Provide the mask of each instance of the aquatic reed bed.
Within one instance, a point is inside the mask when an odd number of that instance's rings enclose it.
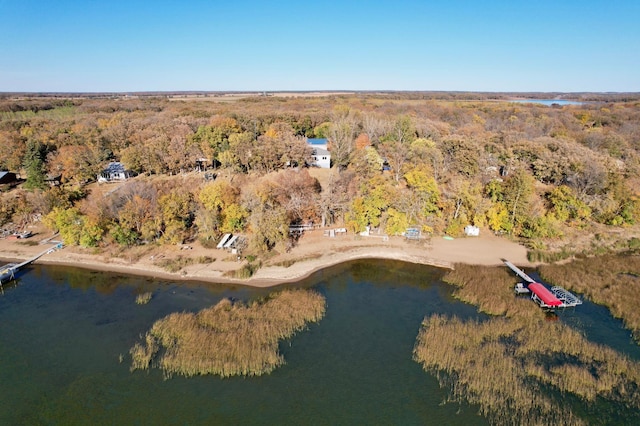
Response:
[[[545,321],[545,313],[529,300],[514,296],[512,288],[517,279],[503,268],[456,265],[456,269],[445,276],[446,281],[456,286],[455,297],[478,306],[480,310],[496,316],[486,321],[468,321],[437,315],[425,318],[414,347],[414,360],[422,364],[424,369],[436,374],[442,386],[450,387],[452,400],[465,400],[480,406],[480,412],[494,424],[583,424],[582,420],[560,403],[548,396],[545,387],[552,387],[563,393],[571,394],[587,402],[592,402],[599,398],[620,402],[629,407],[640,408],[640,364],[607,347],[590,342],[581,334],[563,323]]]
[[[232,302],[226,299],[197,313],[174,313],[157,321],[145,336],[145,343],[137,343],[130,351],[133,361],[131,369],[146,369],[153,364],[162,369],[167,377],[177,374],[187,376],[214,374],[226,377],[238,375],[245,376],[256,376],[269,373],[285,362],[278,350],[279,341],[290,337],[311,322],[317,322],[323,317],[325,310],[325,300],[323,296],[308,290],[286,290],[272,295],[263,300],[253,302],[248,305]]]
[[[146,292],[136,296],[136,304],[143,305],[147,304],[151,299],[152,297],[152,293],[150,292]]]
[[[622,402],[629,407],[640,408],[640,396],[637,391],[640,385],[640,364],[632,361],[609,348],[589,342],[576,331],[561,323],[517,318],[493,318],[485,322],[469,321],[435,315],[424,320],[414,348],[414,359],[423,365],[424,369],[436,374],[442,386],[450,386],[453,400],[465,400],[480,406],[480,412],[494,424],[583,424],[584,422],[561,403],[549,397],[544,386],[551,386],[563,393],[570,393],[588,402],[601,398]]]
[[[480,311],[491,315],[522,316],[540,316],[539,310],[531,309],[529,301],[514,297],[514,285],[518,280],[507,268],[461,264],[456,264],[455,269],[449,272],[443,277],[443,281],[455,286],[454,297],[464,302],[478,306]]]
[[[577,260],[563,265],[544,265],[539,268],[540,274],[544,279],[552,283],[586,295],[594,302],[608,307],[614,316],[622,319],[626,327],[631,329],[635,340],[640,342],[640,270],[640,255],[606,255],[598,257]]]

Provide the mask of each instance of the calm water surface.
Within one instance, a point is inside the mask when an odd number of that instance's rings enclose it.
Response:
[[[159,318],[176,311],[197,311],[227,297],[247,300],[263,296],[272,290],[205,284],[180,284],[58,267],[32,267],[14,287],[8,288],[0,298],[0,389],[3,397],[0,424],[181,424],[290,424],[337,425],[341,424],[468,425],[488,424],[475,406],[445,402],[447,390],[439,388],[436,378],[422,370],[412,359],[412,351],[422,318],[437,312],[467,318],[479,318],[475,307],[452,300],[450,287],[440,281],[443,270],[391,261],[356,261],[319,272],[295,286],[315,289],[327,298],[326,317],[280,346],[287,364],[265,377],[221,379],[215,376],[164,379],[158,370],[129,372],[128,350]],[[635,359],[640,359],[639,347],[631,342],[627,331],[603,309],[585,303],[586,309],[568,311],[560,318],[585,331],[590,340],[609,342]],[[153,298],[146,306],[135,305],[135,294],[152,290]],[[576,409],[588,417],[596,418],[598,408],[583,407],[576,401]],[[605,419],[621,419],[610,412],[618,407],[604,406]]]
[[[508,102],[519,103],[539,104],[549,106],[556,104],[561,106],[568,105],[583,105],[584,102],[556,99],[520,99],[516,100],[508,100]]]

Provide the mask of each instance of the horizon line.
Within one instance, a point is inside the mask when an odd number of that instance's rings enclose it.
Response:
[[[368,89],[364,90],[344,89],[316,89],[294,90],[284,89],[282,90],[137,90],[115,91],[14,91],[0,91],[0,95],[53,95],[86,94],[107,95],[119,94],[123,95],[134,94],[248,94],[298,93],[408,93],[459,93],[482,94],[640,94],[640,91],[539,91],[535,90],[531,91],[489,91],[467,90],[406,90],[384,89]]]

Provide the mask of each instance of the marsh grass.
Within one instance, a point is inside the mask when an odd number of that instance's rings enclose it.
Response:
[[[257,376],[269,373],[285,362],[278,350],[278,343],[305,328],[309,322],[317,322],[323,317],[325,310],[325,300],[323,296],[308,290],[286,290],[271,295],[265,299],[245,305],[225,299],[212,307],[204,309],[197,313],[174,313],[157,321],[144,337],[144,343],[137,343],[130,351],[132,358],[132,369],[148,369],[152,364],[163,370],[166,378],[176,374],[187,376],[214,374],[224,377],[235,376]]]
[[[324,255],[320,253],[318,254],[312,254],[304,257],[293,259],[291,259],[275,263],[271,266],[274,266],[288,268],[297,263],[307,261],[313,260],[321,258]]]
[[[531,262],[538,262],[551,263],[561,261],[572,257],[578,255],[574,252],[564,248],[560,251],[552,252],[545,250],[529,250],[527,253],[527,259]]]
[[[632,330],[635,340],[640,342],[640,279],[637,278],[640,273],[640,255],[606,255],[603,256],[577,260],[563,265],[544,265],[539,268],[540,275],[547,281],[586,295],[594,302],[608,307],[614,316],[623,320],[625,326]]]
[[[436,314],[424,320],[414,348],[414,360],[422,364],[424,369],[436,374],[442,386],[450,387],[452,400],[464,400],[480,406],[480,412],[494,424],[583,424],[584,422],[561,403],[548,396],[545,387],[552,387],[564,394],[571,394],[590,404],[600,398],[620,402],[629,407],[640,408],[640,363],[634,362],[610,348],[589,342],[579,332],[560,322],[546,322],[544,313],[531,300],[515,298],[511,289],[516,279],[503,268],[457,265],[455,270],[447,274],[446,281],[458,287],[453,294],[461,300],[477,305],[483,311],[496,316],[486,321],[465,321]]]
[[[248,262],[238,269],[225,272],[223,275],[226,277],[241,279],[247,279],[253,276],[258,269],[262,266],[261,262],[254,263]]]
[[[144,305],[148,303],[151,299],[152,297],[152,293],[150,292],[144,292],[146,293],[138,294],[136,297],[136,304],[140,305]]]
[[[542,315],[539,309],[531,309],[535,306],[528,299],[515,298],[513,288],[518,279],[506,268],[460,264],[456,264],[454,270],[450,271],[443,277],[443,281],[455,286],[454,297],[464,302],[478,306],[480,311],[493,315],[504,315],[508,317],[518,316],[523,317],[537,317]]]
[[[178,272],[184,268],[190,265],[197,264],[207,264],[212,263],[217,259],[206,256],[192,257],[188,257],[178,256],[174,258],[161,259],[160,261],[155,262],[155,266],[156,265],[161,267],[172,273]]]

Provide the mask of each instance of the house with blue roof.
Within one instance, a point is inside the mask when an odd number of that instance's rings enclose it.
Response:
[[[331,155],[328,149],[328,143],[327,139],[315,138],[307,138],[307,143],[313,148],[312,155],[313,161],[311,165],[316,167],[329,169],[331,166]]]

